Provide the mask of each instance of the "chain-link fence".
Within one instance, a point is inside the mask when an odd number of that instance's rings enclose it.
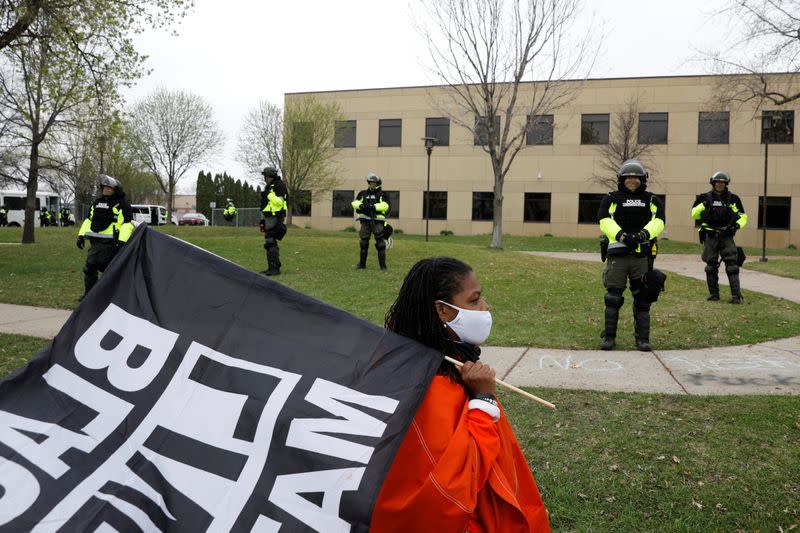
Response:
[[[237,208],[237,215],[230,221],[226,220],[223,215],[224,208],[212,208],[211,225],[214,226],[242,227],[251,227],[258,226],[262,215],[260,209],[256,208]]]

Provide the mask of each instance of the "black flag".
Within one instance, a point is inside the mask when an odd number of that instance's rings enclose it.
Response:
[[[0,529],[12,531],[367,531],[373,506],[390,463],[442,358],[438,353],[258,275],[196,247],[142,226],[46,349],[0,384]]]

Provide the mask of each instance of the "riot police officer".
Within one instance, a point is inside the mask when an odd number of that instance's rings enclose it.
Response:
[[[223,212],[223,216],[226,221],[230,222],[235,218],[237,213],[237,209],[232,199],[228,197],[226,206]]]
[[[127,242],[134,229],[132,222],[133,214],[132,209],[125,195],[120,182],[113,177],[102,174],[98,176],[101,196],[92,203],[88,216],[83,222],[79,230],[76,244],[79,249],[84,249],[86,238],[91,243],[84,269],[84,294],[81,298],[85,297],[98,280],[98,272],[104,272],[123,244]]]
[[[598,214],[600,229],[608,240],[606,266],[603,272],[603,282],[606,289],[602,350],[611,350],[615,347],[619,312],[624,302],[623,294],[628,283],[633,297],[633,312],[635,328],[635,344],[639,351],[650,351],[650,307],[652,302],[642,289],[642,280],[651,267],[649,259],[654,241],[665,227],[665,209],[660,199],[645,189],[649,175],[641,161],[631,159],[622,163],[618,170],[618,190],[609,193],[602,199]]]
[[[384,240],[385,216],[389,209],[389,205],[383,194],[382,187],[382,180],[377,174],[370,172],[366,177],[368,188],[359,192],[355,200],[351,204],[361,225],[359,233],[360,243],[360,257],[357,269],[365,269],[369,246],[370,236],[374,236],[380,270],[386,270],[386,241]]]
[[[281,266],[278,241],[282,239],[286,232],[284,221],[287,209],[287,189],[275,167],[268,166],[263,169],[262,174],[266,181],[266,185],[261,194],[261,209],[262,213],[261,230],[265,235],[265,246],[268,268],[263,272],[268,276],[279,275]]]
[[[748,218],[740,198],[727,189],[731,179],[725,171],[717,171],[710,177],[711,191],[697,196],[691,212],[692,219],[702,221],[699,229],[700,239],[704,246],[701,258],[706,264],[705,270],[709,295],[707,300],[716,301],[720,300],[718,278],[718,270],[721,262],[725,262],[725,270],[729,280],[731,295],[730,304],[742,304],[742,299],[739,275],[739,254],[733,238],[736,232],[747,224]]]

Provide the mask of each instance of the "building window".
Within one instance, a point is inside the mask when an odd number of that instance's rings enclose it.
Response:
[[[432,137],[437,139],[435,146],[449,146],[450,119],[445,117],[443,118],[426,118],[425,133],[425,137]]]
[[[493,220],[493,206],[494,192],[473,192],[472,207],[472,221],[478,221]]]
[[[729,112],[699,112],[698,139],[698,144],[729,144]]]
[[[549,223],[551,215],[551,193],[543,193],[529,192],[524,194],[524,222],[544,222]]]
[[[312,200],[310,190],[300,190],[295,195],[294,208],[293,215],[302,216],[311,216]]]
[[[488,128],[487,118],[483,116],[475,116],[474,139],[474,146],[484,146],[489,144],[490,138]],[[500,117],[497,115],[494,116],[494,129],[495,133],[499,138],[500,124]]]
[[[354,199],[354,190],[333,190],[332,215],[334,217],[353,217],[354,213],[353,208],[351,204]]]
[[[383,197],[385,201],[389,203],[389,209],[386,214],[386,218],[391,218],[395,219],[399,218],[400,198],[400,191],[383,191]]]
[[[401,141],[402,119],[381,119],[379,122],[379,132],[378,147],[397,147],[401,146]]]
[[[337,148],[356,147],[356,120],[348,120],[346,121],[336,121],[335,128],[334,146]]]
[[[668,140],[668,113],[639,113],[638,140],[638,144],[667,144]]]
[[[609,140],[609,114],[582,114],[581,131],[581,144],[608,144]]]
[[[430,191],[430,217],[428,217],[427,212],[428,202],[427,204],[428,192],[424,190],[423,195],[423,206],[422,210],[423,214],[423,219],[438,220],[447,220],[447,191]]]
[[[292,125],[292,131],[291,146],[297,149],[307,149],[311,147],[313,143],[314,125],[312,122],[306,121],[294,122]]]
[[[786,230],[790,229],[791,207],[791,197],[775,197],[767,196],[766,229],[782,229]],[[759,196],[758,223],[758,229],[763,229],[763,204],[764,196]]]
[[[794,111],[763,111],[762,116],[762,120],[761,143],[784,143],[789,144],[793,143],[794,115]]]
[[[527,119],[526,136],[526,145],[553,145],[553,115],[528,115]]]
[[[607,195],[603,193],[583,193],[579,194],[578,219],[578,224],[596,224],[599,222],[598,217],[598,213],[602,199]]]

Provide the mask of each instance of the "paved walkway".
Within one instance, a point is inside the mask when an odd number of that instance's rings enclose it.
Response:
[[[800,395],[800,336],[760,344],[691,350],[656,350],[650,353],[618,350],[612,352],[526,348],[484,347],[482,358],[496,369],[499,377],[514,385],[523,386],[702,395],[727,394],[785,394]],[[4,304],[0,304],[0,332],[33,336],[50,339],[56,335],[69,315],[69,311]],[[800,281],[742,269],[742,285],[745,289],[769,294],[800,303]],[[661,269],[704,280],[703,264],[696,255],[659,255],[658,265]],[[563,259],[598,261],[597,254],[529,252],[533,254]],[[719,280],[724,282],[724,273]]]

